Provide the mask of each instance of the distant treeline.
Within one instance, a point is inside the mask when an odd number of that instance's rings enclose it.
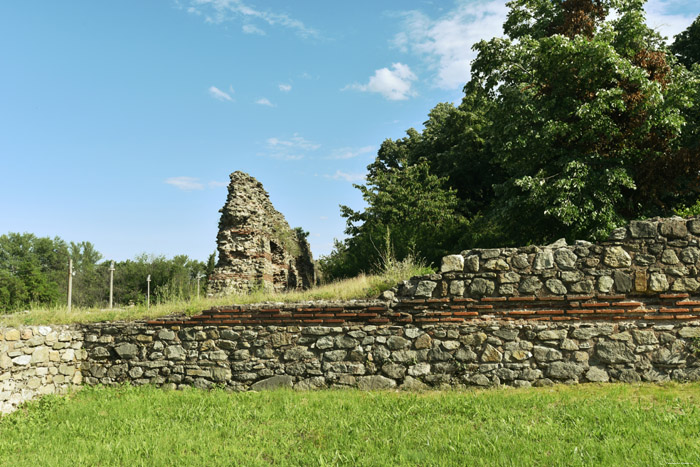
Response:
[[[437,265],[443,255],[470,248],[545,244],[563,237],[569,240],[605,238],[610,231],[636,218],[700,213],[700,17],[670,45],[644,22],[643,0],[512,0],[502,36],[478,43],[461,104],[439,103],[430,112],[422,130],[408,129],[404,138],[384,140],[373,163],[369,164],[365,184],[357,185],[367,206],[359,211],[341,205],[341,215],[347,219],[347,237],[319,262],[326,279],[351,276],[382,264],[384,257],[418,257]]]
[[[73,260],[72,302],[74,306],[87,307],[107,306],[109,298],[109,276],[110,260],[105,260],[91,242],[69,243],[59,238],[38,237],[30,233],[8,233],[0,237],[0,312],[20,310],[39,305],[44,306],[65,305],[67,301],[69,259]],[[115,261],[114,282],[114,304],[121,305],[144,303],[146,299],[147,283],[146,278],[150,275],[151,304],[177,299],[187,299],[197,295],[197,274],[207,275],[213,270],[215,263],[215,254],[211,255],[206,263],[191,259],[184,255],[178,255],[170,259],[160,256],[142,254],[132,260]],[[207,281],[204,277],[200,282],[200,293],[205,293]]]

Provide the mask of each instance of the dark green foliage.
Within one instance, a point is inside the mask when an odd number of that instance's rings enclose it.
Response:
[[[67,270],[68,258],[68,248],[65,242],[59,238],[51,239],[47,237],[38,238],[32,234],[9,233],[0,237],[0,310],[13,310],[23,308],[35,303],[55,304],[66,298],[67,275],[60,270]]]
[[[206,270],[205,272],[207,276],[211,275],[213,273],[216,266],[216,251],[215,251],[208,257],[206,265]]]
[[[496,104],[492,113],[493,125],[499,131],[492,138],[499,165],[507,172],[507,181],[498,187],[494,212],[499,222],[512,232],[516,243],[546,241],[564,236],[570,238],[601,238],[613,228],[632,218],[654,214],[669,214],[673,206],[688,200],[689,189],[697,179],[698,161],[685,157],[681,137],[685,122],[681,112],[688,106],[692,91],[685,68],[670,66],[661,38],[645,26],[641,1],[614,2],[568,1],[555,8],[554,20],[548,9],[542,14],[540,6],[560,5],[549,0],[511,2],[513,9],[506,24],[510,37],[476,44],[479,54],[472,67],[473,83],[487,91]],[[618,5],[619,19],[604,22],[607,9]],[[541,34],[524,26],[531,21],[543,25],[543,30],[560,32]],[[565,5],[578,5],[567,10]]]
[[[680,62],[690,69],[693,64],[700,64],[700,16],[698,16],[692,24],[687,29],[676,36],[674,41],[670,48]]]
[[[420,160],[411,165],[406,165],[405,160],[398,157],[390,157],[390,162],[384,163],[377,158],[366,185],[356,185],[369,205],[363,212],[354,211],[346,206],[341,206],[342,215],[347,218],[346,233],[351,236],[331,257],[321,261],[325,277],[337,277],[348,276],[380,267],[387,242],[394,247],[390,254],[400,261],[411,255],[417,254],[429,262],[437,262],[448,251],[447,246],[454,244],[460,234],[460,228],[466,224],[465,218],[457,212],[458,202],[455,190],[447,187],[447,180],[430,173],[429,164],[426,160]],[[403,150],[400,146],[387,151],[385,142],[384,152],[399,153]],[[413,144],[409,135],[408,145]]]
[[[90,242],[72,243],[68,244],[59,238],[39,238],[31,234],[10,233],[0,236],[0,311],[11,311],[38,305],[43,306],[64,305],[67,301],[68,269],[69,258],[73,260],[74,271],[72,297],[72,305],[83,307],[106,306],[109,299],[109,271],[110,261],[101,262],[102,256]],[[208,263],[192,260],[182,254],[171,259],[142,255],[134,259],[115,263],[114,282],[114,304],[145,303],[147,285],[146,278],[151,275],[151,301],[163,302],[173,299],[187,299],[197,295],[197,274],[201,275],[200,294],[206,289],[206,275],[213,271],[215,255],[210,256]]]
[[[196,260],[192,260],[185,255],[178,255],[170,259],[164,257],[142,254],[131,260],[115,263],[114,284],[114,300],[119,304],[144,303],[146,299],[147,285],[146,279],[149,274],[151,278],[151,303],[163,303],[170,300],[190,298],[197,295],[197,275],[201,274],[200,287],[200,293],[204,292],[206,285],[206,264]],[[105,262],[103,267],[108,266]]]
[[[75,243],[71,242],[69,249],[75,274],[73,280],[72,298],[74,306],[87,307],[99,304],[106,303],[108,299],[108,290],[104,287],[108,282],[108,272],[106,266],[98,264],[102,259],[102,255],[97,251],[92,243],[86,242]],[[60,269],[66,269],[64,264]]]

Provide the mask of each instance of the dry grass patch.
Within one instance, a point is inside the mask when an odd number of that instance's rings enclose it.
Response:
[[[426,267],[413,265],[403,265],[380,274],[364,275],[315,287],[306,291],[275,293],[260,291],[245,295],[234,295],[223,297],[202,298],[186,301],[175,301],[152,305],[149,310],[143,305],[116,309],[84,308],[75,307],[69,312],[67,307],[39,307],[27,311],[0,316],[0,326],[9,327],[25,325],[86,323],[123,320],[130,321],[141,319],[183,314],[190,316],[195,315],[204,310],[217,306],[225,306],[235,304],[246,304],[266,302],[294,302],[320,300],[335,301],[375,298],[383,291],[393,287],[396,283],[414,276],[431,272]]]

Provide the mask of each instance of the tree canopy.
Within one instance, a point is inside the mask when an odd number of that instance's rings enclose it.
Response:
[[[693,64],[700,64],[700,16],[698,16],[692,24],[684,31],[677,35],[671,47],[671,51],[674,53],[678,60],[688,68],[691,68]]]
[[[461,105],[439,103],[429,114],[423,130],[408,129],[406,138],[385,141],[368,170],[366,186],[358,186],[369,206],[359,213],[344,207],[340,211],[348,221],[347,238],[336,252],[354,258],[370,258],[374,255],[365,240],[369,232],[390,231],[395,245],[408,241],[418,255],[437,263],[440,253],[478,246],[500,246],[546,242],[560,237],[597,239],[632,218],[669,214],[679,206],[693,204],[698,197],[700,76],[699,67],[689,69],[679,64],[660,36],[645,25],[642,0],[513,0],[504,27],[505,36],[479,42],[474,47],[477,52]],[[356,260],[351,272],[371,268],[371,262]],[[399,257],[407,252],[395,248]]]
[[[69,259],[73,259],[73,278],[72,305],[86,307],[105,306],[109,297],[109,268],[111,261],[103,261],[103,257],[91,242],[67,243],[60,238],[38,237],[29,233],[9,233],[0,236],[0,312],[16,310],[38,305],[47,306],[64,305],[67,301],[68,267]],[[118,306],[144,302],[147,288],[146,277],[151,274],[151,300],[154,302],[188,298],[196,294],[197,274],[208,274],[212,272],[215,263],[213,254],[206,264],[179,254],[170,260],[164,257],[142,254],[133,259],[115,263],[114,284],[114,301]],[[206,279],[199,282],[202,289],[206,289]]]

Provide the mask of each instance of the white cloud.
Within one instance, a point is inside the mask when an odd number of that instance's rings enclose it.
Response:
[[[365,180],[365,173],[350,173],[344,172],[340,170],[336,170],[335,174],[331,175],[324,175],[325,178],[339,180],[343,180],[347,182],[353,183],[360,182]]]
[[[179,189],[184,191],[203,190],[204,186],[197,178],[185,176],[181,176],[179,177],[173,177],[165,179],[165,183],[173,186]]]
[[[261,98],[257,100],[256,99],[255,103],[261,105],[270,107],[274,107],[274,105],[269,99],[265,98]]]
[[[392,43],[403,52],[412,53],[422,58],[428,67],[434,74],[434,83],[437,87],[445,89],[461,89],[470,78],[470,63],[477,55],[472,49],[473,44],[481,40],[503,35],[502,29],[508,10],[503,0],[491,0],[476,2],[468,0],[459,0],[454,8],[438,18],[432,18],[420,11],[415,10],[401,13],[403,30],[394,36]],[[697,11],[697,0],[649,0],[645,7],[647,14],[647,24],[672,40],[673,36],[687,28],[695,18]],[[677,13],[681,11],[691,11],[696,14]]]
[[[331,159],[349,159],[357,157],[366,154],[372,153],[377,149],[373,146],[367,146],[356,149],[352,148],[341,148],[333,151],[328,158]]]
[[[242,31],[247,34],[260,35],[266,35],[265,31],[258,27],[254,25],[250,24],[246,24],[242,26]]]
[[[274,137],[270,138],[266,141],[268,146],[272,148],[281,147],[306,150],[316,150],[321,147],[321,145],[310,141],[302,137],[296,132],[291,139],[285,140]]]
[[[279,84],[279,90],[283,92],[287,92],[291,91],[292,87],[291,85],[287,84]]]
[[[189,13],[204,17],[205,21],[216,24],[237,19],[241,19],[248,22],[243,26],[244,32],[249,33],[255,30],[246,31],[245,26],[250,25],[257,30],[261,30],[250,23],[253,21],[259,21],[267,24],[271,26],[280,26],[292,30],[298,35],[305,38],[318,37],[319,35],[318,31],[305,25],[302,21],[295,19],[285,13],[281,13],[258,9],[245,3],[241,0],[189,0],[188,5],[191,5],[186,9]]]
[[[503,0],[497,0],[477,2],[461,0],[455,8],[440,18],[433,19],[419,11],[409,11],[401,14],[404,29],[393,38],[393,44],[404,52],[411,52],[423,58],[431,70],[435,73],[434,82],[436,86],[445,89],[461,89],[469,78],[470,63],[477,55],[471,49],[473,44],[483,39],[487,40],[494,36],[502,35],[502,27],[508,11]]]
[[[401,63],[394,63],[391,70],[387,68],[383,68],[376,70],[374,75],[370,77],[368,84],[365,85],[355,84],[345,86],[342,90],[356,90],[364,92],[373,92],[378,93],[389,100],[405,100],[416,94],[411,88],[412,81],[416,80],[416,75],[411,71],[409,66]]]
[[[647,25],[668,38],[669,42],[673,41],[674,36],[687,29],[694,20],[697,15],[687,13],[683,14],[673,13],[673,11],[678,11],[683,9],[697,13],[698,11],[696,0],[649,0],[644,7],[647,19],[646,20]]]
[[[211,86],[208,90],[211,97],[221,101],[231,101],[233,100],[231,96],[227,93],[221,90],[214,86]]]

